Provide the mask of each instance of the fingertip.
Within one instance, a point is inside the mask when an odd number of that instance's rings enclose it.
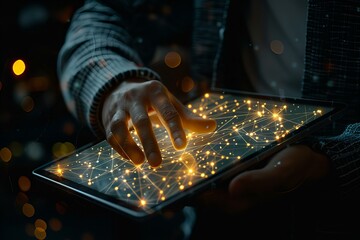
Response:
[[[151,153],[147,156],[148,163],[149,161],[150,166],[155,168],[159,166],[161,164],[162,160],[161,156],[158,156],[160,155],[154,152],[153,152]]]
[[[211,131],[215,131],[216,127],[217,127],[217,122],[215,121],[216,120],[208,119],[204,125],[206,130]]]
[[[185,148],[186,146],[186,140],[183,139],[179,137],[175,139],[174,142],[174,146],[176,149],[177,150],[181,150]]]
[[[139,151],[135,151],[129,152],[129,157],[132,162],[136,165],[140,165],[145,161],[145,157],[141,150]]]

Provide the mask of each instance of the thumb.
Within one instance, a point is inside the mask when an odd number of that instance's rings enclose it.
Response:
[[[173,98],[173,101],[174,105],[178,112],[181,116],[183,127],[190,130],[191,131],[199,133],[207,133],[215,131],[217,124],[215,120],[206,118],[206,114],[201,117],[197,115],[192,112],[185,106],[175,98]]]

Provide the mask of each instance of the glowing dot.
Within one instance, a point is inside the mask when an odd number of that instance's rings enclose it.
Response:
[[[161,199],[163,201],[166,199],[165,196],[162,196]]]
[[[145,206],[146,205],[146,201],[145,200],[141,200],[140,202],[142,206]]]
[[[128,192],[127,197],[131,197],[131,194],[129,193]]]
[[[278,40],[273,40],[272,42],[271,40],[270,47],[273,53],[277,54],[278,55],[282,54],[284,51],[284,46],[282,42]]]
[[[83,175],[79,175],[80,178],[83,178]]]
[[[0,158],[5,162],[9,162],[11,160],[12,154],[12,153],[9,148],[5,147],[1,149],[0,152]]]
[[[162,181],[166,181],[166,178],[164,177],[163,176]]]
[[[24,73],[25,69],[26,69],[25,62],[23,60],[19,59],[20,60],[16,60],[13,64],[12,69],[14,74],[18,76]]]
[[[25,192],[29,190],[31,186],[31,183],[28,177],[24,176],[21,176],[18,181],[18,184],[21,191]]]
[[[181,56],[176,52],[172,51],[167,53],[164,60],[166,65],[171,68],[175,68],[179,66],[181,63]]]
[[[46,232],[43,228],[37,227],[36,226],[34,233],[35,237],[40,240],[45,239],[46,237]]]
[[[185,189],[184,188],[184,185],[180,185],[179,188],[181,190]]]
[[[34,215],[35,211],[34,207],[32,207],[34,206],[28,203],[25,203],[22,208],[22,210],[23,214],[27,217],[32,217]]]
[[[209,96],[209,93],[205,93],[204,97],[207,98],[209,98],[210,94]]]
[[[113,189],[116,191],[118,191],[119,187],[117,186]]]

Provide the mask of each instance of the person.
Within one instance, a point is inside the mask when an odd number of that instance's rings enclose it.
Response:
[[[187,144],[184,129],[203,132],[214,130],[216,126],[213,120],[200,118],[187,110],[182,103],[181,95],[173,94],[165,84],[172,84],[167,68],[160,68],[157,59],[161,51],[183,50],[181,61],[189,63],[184,76],[190,76],[195,86],[184,98],[204,92],[212,87],[229,88],[271,94],[346,102],[349,107],[342,117],[324,132],[313,136],[298,144],[290,146],[272,156],[264,167],[247,171],[233,178],[227,187],[207,193],[199,198],[199,208],[217,209],[232,220],[227,230],[239,231],[236,226],[240,214],[254,208],[270,202],[291,196],[298,209],[293,220],[300,226],[295,233],[288,234],[293,238],[309,236],[322,239],[359,237],[359,232],[349,216],[360,212],[357,202],[360,183],[360,117],[358,109],[360,101],[359,29],[360,13],[357,1],[330,0],[286,1],[217,1],[213,0],[179,1],[144,1],[88,0],[74,15],[58,59],[58,71],[64,98],[70,111],[100,138],[105,138],[118,153],[138,164],[148,161],[151,166],[156,167],[162,163],[161,154],[152,130],[152,117],[154,112],[166,127],[175,148],[182,149]],[[129,132],[131,127],[135,128],[143,145],[144,153],[134,141]],[[217,225],[212,226],[207,220],[203,229],[216,229]],[[203,220],[211,217],[209,211],[205,210]]]

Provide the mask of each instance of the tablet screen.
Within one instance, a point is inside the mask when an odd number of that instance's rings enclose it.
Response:
[[[217,127],[214,132],[200,134],[193,132],[187,132],[188,143],[185,149],[180,151],[174,149],[165,128],[154,124],[154,130],[163,158],[161,166],[155,169],[151,168],[146,160],[141,166],[136,166],[116,153],[105,140],[40,168],[36,173],[72,188],[112,203],[136,211],[152,212],[161,204],[177,198],[191,189],[233,168],[253,159],[259,160],[261,155],[268,150],[278,146],[307,129],[313,124],[325,118],[334,110],[334,106],[319,102],[303,101],[252,96],[251,97],[234,94],[208,93],[186,105],[193,113],[205,118],[211,118],[217,120]],[[141,148],[140,142],[135,131],[130,133]]]

